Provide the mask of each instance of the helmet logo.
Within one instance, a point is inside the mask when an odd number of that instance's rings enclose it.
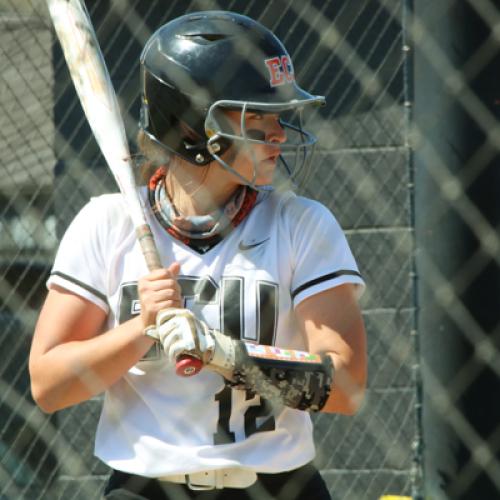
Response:
[[[294,72],[291,60],[288,55],[284,55],[280,57],[269,58],[264,61],[268,69],[270,76],[270,83],[271,87],[274,87],[289,83],[295,80]]]

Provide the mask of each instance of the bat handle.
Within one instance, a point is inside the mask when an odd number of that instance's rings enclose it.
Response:
[[[161,268],[162,266],[152,232],[148,224],[144,224],[136,228],[137,238],[140,244],[142,252],[145,258],[147,266],[150,271]],[[201,370],[203,365],[200,359],[186,354],[178,356],[176,363],[176,374],[180,376],[187,377],[195,375]]]
[[[141,250],[144,257],[149,271],[160,269],[162,266],[151,229],[149,225],[145,224],[137,227],[136,230],[137,239],[141,247]]]

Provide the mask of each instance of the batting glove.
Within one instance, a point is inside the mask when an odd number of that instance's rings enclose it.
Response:
[[[204,321],[200,320],[188,309],[173,308],[160,312],[157,317],[156,327],[146,329],[146,334],[160,342],[169,362],[174,364],[180,355],[187,354],[200,358],[205,366],[229,378],[234,370],[235,362],[235,341],[218,331],[210,328]]]

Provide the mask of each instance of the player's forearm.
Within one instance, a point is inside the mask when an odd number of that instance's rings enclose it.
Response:
[[[135,364],[139,361],[154,342],[144,336],[142,330],[142,321],[137,317],[103,334],[84,341],[75,341],[59,344],[38,358],[35,362],[30,364],[33,397],[42,410],[50,413],[87,400],[103,392],[117,381]]]
[[[354,356],[341,355],[334,353],[328,353],[333,361],[335,368],[335,375],[332,385],[329,398],[321,411],[327,413],[339,413],[347,415],[353,415],[358,411],[364,398],[366,383],[366,372],[365,368],[366,364],[362,359],[354,359]],[[364,356],[358,352],[357,357]]]

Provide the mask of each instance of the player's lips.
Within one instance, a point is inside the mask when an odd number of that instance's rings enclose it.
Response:
[[[267,162],[276,163],[277,160],[279,156],[279,152],[271,155],[266,158],[264,158],[263,162]]]
[[[276,166],[278,156],[274,156],[273,157],[269,157],[265,159],[260,162],[264,167],[273,168]]]

